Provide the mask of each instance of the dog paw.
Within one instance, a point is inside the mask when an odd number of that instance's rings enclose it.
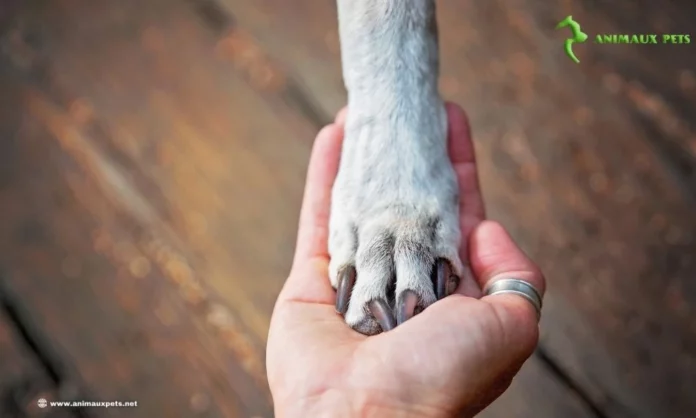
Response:
[[[463,271],[463,266],[459,256],[461,237],[459,222],[459,197],[456,177],[447,153],[446,134],[446,114],[443,106],[434,106],[426,115],[390,115],[378,118],[362,116],[359,111],[349,110],[339,172],[333,188],[330,222],[329,249],[331,259],[329,271],[331,283],[337,292],[336,308],[350,327],[366,335],[387,331],[404,322],[455,290]]]

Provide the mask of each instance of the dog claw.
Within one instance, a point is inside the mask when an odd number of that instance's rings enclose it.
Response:
[[[368,307],[370,311],[374,317],[381,327],[383,332],[389,331],[396,327],[396,322],[393,316],[388,304],[384,301],[380,299],[377,299],[369,302]]]
[[[353,287],[354,287],[356,279],[356,271],[355,267],[351,266],[342,270],[338,282],[336,300],[336,304],[335,308],[338,313],[345,315],[347,311]]]
[[[422,311],[423,307],[419,305],[420,299],[417,293],[412,290],[405,290],[396,301],[396,308],[394,313],[388,303],[382,299],[376,299],[368,303],[367,307],[384,332],[389,331],[402,324]],[[452,267],[446,259],[437,259],[432,279],[437,301],[453,293],[457,286],[460,279],[452,273]],[[336,292],[336,300],[335,309],[337,313],[345,316],[348,310],[357,274],[354,265],[345,268],[340,272]]]
[[[450,263],[444,259],[438,259],[436,263],[434,283],[437,300],[439,300],[447,296],[455,290],[458,285],[459,279],[458,277],[452,274],[452,269]]]
[[[401,295],[397,304],[397,325],[400,325],[414,316],[417,312],[418,305],[419,299],[417,294],[411,290],[406,290]]]

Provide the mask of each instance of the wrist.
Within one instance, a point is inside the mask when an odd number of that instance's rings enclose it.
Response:
[[[367,396],[363,394],[348,394],[335,390],[329,390],[316,397],[288,400],[281,402],[275,402],[275,417],[280,418],[310,418],[319,417],[342,418],[353,418],[357,417],[364,418],[408,418],[413,417],[426,418],[430,417],[434,418],[445,417],[441,411],[436,411],[414,404],[406,404],[396,405],[378,401],[372,396]]]

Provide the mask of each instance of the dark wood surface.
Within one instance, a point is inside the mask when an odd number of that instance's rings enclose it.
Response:
[[[9,418],[30,417],[34,418],[45,417],[74,417],[67,411],[56,411],[46,407],[39,407],[39,399],[57,400],[57,392],[54,383],[39,360],[34,354],[23,338],[21,330],[16,329],[10,317],[3,313],[0,317],[0,416]]]
[[[314,134],[346,102],[341,80],[334,1],[126,0],[117,1],[55,0],[21,4],[9,2],[0,38],[0,269],[4,293],[17,322],[26,329],[44,363],[28,361],[59,399],[138,400],[138,408],[86,411],[101,416],[263,417],[272,415],[264,374],[264,346],[272,305],[290,266],[306,163]],[[464,105],[471,117],[489,213],[510,228],[519,242],[542,265],[549,281],[540,348],[504,396],[480,415],[491,418],[562,417],[690,417],[696,415],[696,176],[696,56],[693,46],[576,46],[582,64],[576,65],[561,53],[564,34],[553,30],[558,20],[571,13],[587,32],[689,32],[696,10],[686,2],[563,2],[542,7],[537,2],[496,0],[483,3],[439,3],[444,95]],[[7,375],[3,366],[8,338],[0,338],[0,377]],[[31,357],[17,344],[8,358]]]

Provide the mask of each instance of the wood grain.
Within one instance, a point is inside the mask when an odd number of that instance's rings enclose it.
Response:
[[[271,416],[264,369],[264,345],[273,303],[291,263],[298,210],[312,137],[346,101],[341,78],[334,2],[260,0],[118,1],[57,0],[23,5],[0,36],[0,135],[0,209],[0,262],[17,302],[66,365],[66,379],[97,398],[142,400],[135,416]],[[695,360],[696,252],[694,110],[693,47],[604,50],[589,44],[578,47],[582,65],[575,65],[562,54],[563,35],[552,28],[570,12],[586,31],[686,31],[694,13],[683,2],[649,3],[563,2],[542,8],[530,0],[439,3],[443,94],[466,106],[472,123],[489,214],[504,223],[547,273],[550,286],[542,326],[542,354],[530,360],[509,391],[481,415],[488,417],[677,417],[694,415]]]
[[[16,29],[9,57],[25,79],[18,91],[32,130],[32,142],[20,142],[26,149],[42,149],[55,157],[45,178],[56,184],[28,190],[21,182],[12,182],[12,191],[23,190],[24,200],[14,204],[19,212],[46,200],[50,189],[59,188],[71,205],[59,212],[67,219],[56,220],[43,212],[33,214],[45,230],[60,227],[61,241],[76,255],[71,258],[52,247],[42,249],[53,266],[60,265],[74,276],[75,291],[89,299],[89,286],[111,292],[121,280],[129,283],[112,302],[97,301],[112,308],[98,317],[108,324],[120,316],[123,325],[156,322],[138,333],[138,339],[148,342],[135,357],[106,351],[125,367],[124,376],[101,384],[97,379],[115,370],[98,367],[87,359],[71,360],[88,385],[102,398],[117,392],[137,393],[151,408],[137,413],[148,414],[192,407],[196,398],[220,403],[213,412],[245,417],[245,409],[262,408],[258,396],[244,404],[242,394],[249,391],[238,369],[220,367],[230,373],[228,385],[217,393],[203,383],[214,371],[182,357],[227,357],[257,380],[263,381],[261,340],[265,338],[271,307],[289,265],[306,160],[318,120],[307,117],[307,108],[296,109],[297,87],[268,57],[253,38],[210,10],[168,2],[168,7],[135,9],[135,3],[103,4],[73,2],[61,8],[54,3],[41,10],[25,10],[21,26]],[[169,342],[153,345],[164,329],[141,307],[154,305],[152,293],[166,295],[160,303],[177,305],[184,316],[189,309],[196,313],[191,324],[183,325],[177,344],[187,343],[187,351],[171,355],[170,372],[160,362],[142,370],[143,359],[159,358]],[[41,324],[67,353],[92,353],[92,344],[104,350],[108,334],[84,334],[96,317],[92,312],[77,323],[72,312],[57,317],[58,324]],[[513,402],[530,401],[558,391],[553,405],[577,417],[589,416],[585,409],[537,365],[517,383]],[[169,406],[163,390],[125,389],[121,386],[133,378],[155,380],[180,401]],[[19,276],[13,279],[22,294],[38,284],[27,280],[28,265],[11,264]],[[84,263],[98,265],[102,275],[114,276],[90,284]],[[44,154],[23,157],[31,171]],[[184,382],[178,377],[197,372],[204,381]],[[65,335],[57,331],[68,324],[80,333]],[[227,389],[237,393],[227,400],[216,397]],[[33,297],[24,302],[32,306],[43,302]],[[15,154],[27,151],[19,146],[9,149]],[[487,416],[510,416],[501,412],[491,411]],[[219,338],[232,347],[220,348]],[[195,320],[206,317],[205,327]]]
[[[659,6],[649,2],[563,2],[543,8],[533,1],[516,1],[476,3],[439,2],[439,21],[442,55],[442,92],[449,98],[463,104],[470,114],[490,216],[504,222],[523,246],[542,266],[551,281],[543,328],[543,348],[582,389],[594,407],[611,417],[691,416],[696,412],[692,390],[696,386],[693,309],[696,294],[692,278],[696,277],[695,206],[693,197],[694,149],[694,46],[613,47],[610,51],[588,43],[577,47],[583,63],[577,66],[561,53],[564,34],[553,30],[560,18],[572,13],[588,33],[611,32],[689,33],[694,10],[686,1],[671,1]],[[281,61],[294,70],[292,75],[327,114],[332,112],[345,101],[340,71],[334,4],[265,0],[253,3],[223,1],[229,11]],[[297,50],[285,47],[286,42],[298,45]]]
[[[50,417],[75,417],[67,411],[50,411],[38,406],[38,399],[58,400],[56,388],[45,370],[26,344],[19,331],[12,322],[10,317],[4,311],[0,316],[0,415],[9,418],[29,417],[33,418]],[[2,294],[0,298],[4,301],[6,295]]]
[[[142,152],[149,144],[145,141],[128,142],[129,132],[117,132],[124,140],[114,145],[105,121],[90,121],[94,106],[60,79],[68,73],[81,77],[76,68],[65,68],[52,63],[49,50],[68,60],[75,57],[61,51],[61,39],[63,25],[70,25],[70,11],[87,11],[52,2],[50,10],[25,10],[17,41],[9,56],[14,70],[5,72],[3,81],[11,88],[13,103],[21,103],[15,118],[3,119],[3,131],[13,134],[3,144],[3,169],[0,211],[3,217],[0,263],[7,272],[7,282],[31,315],[27,320],[37,325],[85,383],[83,387],[100,400],[140,400],[133,416],[271,416],[263,364],[263,343],[200,278],[208,271],[196,269],[196,256],[165,223],[177,215],[159,202],[167,185],[159,186],[129,163],[127,152]],[[109,31],[114,29],[98,19],[84,29]],[[120,104],[115,94],[103,96],[106,103]],[[182,171],[173,183],[191,178],[191,172]],[[115,116],[131,106],[132,101],[112,110]],[[104,10],[104,17],[118,17],[117,10]],[[85,57],[85,66],[104,57]],[[103,412],[117,417],[122,412],[111,409]],[[114,43],[114,61],[118,62],[118,44]],[[87,73],[97,78],[102,74],[90,68]],[[85,87],[99,89],[105,86],[85,83]],[[196,196],[191,196],[193,204],[202,204]],[[100,79],[108,86],[108,75]],[[131,119],[139,109],[131,109]],[[133,91],[140,91],[134,80]],[[157,122],[147,127],[156,130]]]

